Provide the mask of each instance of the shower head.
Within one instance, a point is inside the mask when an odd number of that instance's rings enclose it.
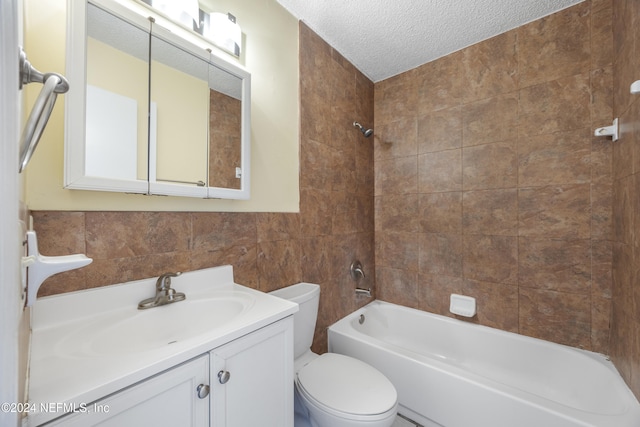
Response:
[[[353,124],[353,126],[359,128],[363,135],[368,138],[369,137],[373,134],[373,129],[366,129],[359,123],[354,121]]]

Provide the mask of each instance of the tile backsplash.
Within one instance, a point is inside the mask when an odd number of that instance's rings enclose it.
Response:
[[[82,269],[54,276],[46,281],[41,288],[40,296],[106,285],[157,276],[167,271],[188,271],[225,264],[233,264],[236,281],[252,288],[268,291],[281,287],[281,282],[294,283],[301,280],[300,262],[292,262],[299,253],[299,214],[140,212],[67,212],[35,211],[33,215],[41,251],[46,254],[66,252],[71,253],[83,253],[94,259],[93,263]],[[65,233],[59,233],[64,227]]]

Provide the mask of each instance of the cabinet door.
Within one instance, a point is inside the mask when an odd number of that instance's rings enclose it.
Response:
[[[209,359],[206,354],[195,359],[121,391],[94,404],[86,404],[86,413],[79,412],[54,421],[51,425],[70,427],[83,427],[99,425],[101,427],[135,427],[140,426],[169,427],[209,427],[209,396],[198,397],[197,389],[200,384],[209,385]]]
[[[211,418],[213,427],[293,427],[293,319],[289,317],[283,320],[233,341],[211,352]]]

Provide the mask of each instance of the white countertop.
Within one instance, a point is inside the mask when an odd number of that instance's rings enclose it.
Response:
[[[295,313],[298,309],[297,304],[234,283],[232,266],[223,266],[185,273],[173,279],[172,287],[190,298],[218,295],[253,300],[250,306],[231,321],[222,325],[212,325],[211,329],[197,336],[149,350],[131,352],[115,348],[107,354],[98,354],[87,351],[81,343],[85,337],[78,334],[86,334],[86,343],[91,342],[93,331],[119,317],[134,315],[139,301],[155,295],[155,278],[64,294],[38,299],[33,308],[29,386],[29,414],[24,420],[23,426],[36,426],[64,415],[64,405],[77,407],[88,404],[209,351],[217,347]],[[52,411],[41,411],[42,407],[56,408]],[[147,310],[161,310],[166,307],[147,308]],[[190,323],[199,319],[185,319]]]

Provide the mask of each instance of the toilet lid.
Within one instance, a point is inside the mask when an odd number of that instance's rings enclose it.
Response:
[[[354,358],[334,353],[326,353],[318,357],[298,371],[297,376],[298,385],[303,388],[306,394],[324,406],[343,413],[358,415],[372,415],[384,413],[394,407],[397,401],[397,393],[394,386],[381,372],[369,365]]]

